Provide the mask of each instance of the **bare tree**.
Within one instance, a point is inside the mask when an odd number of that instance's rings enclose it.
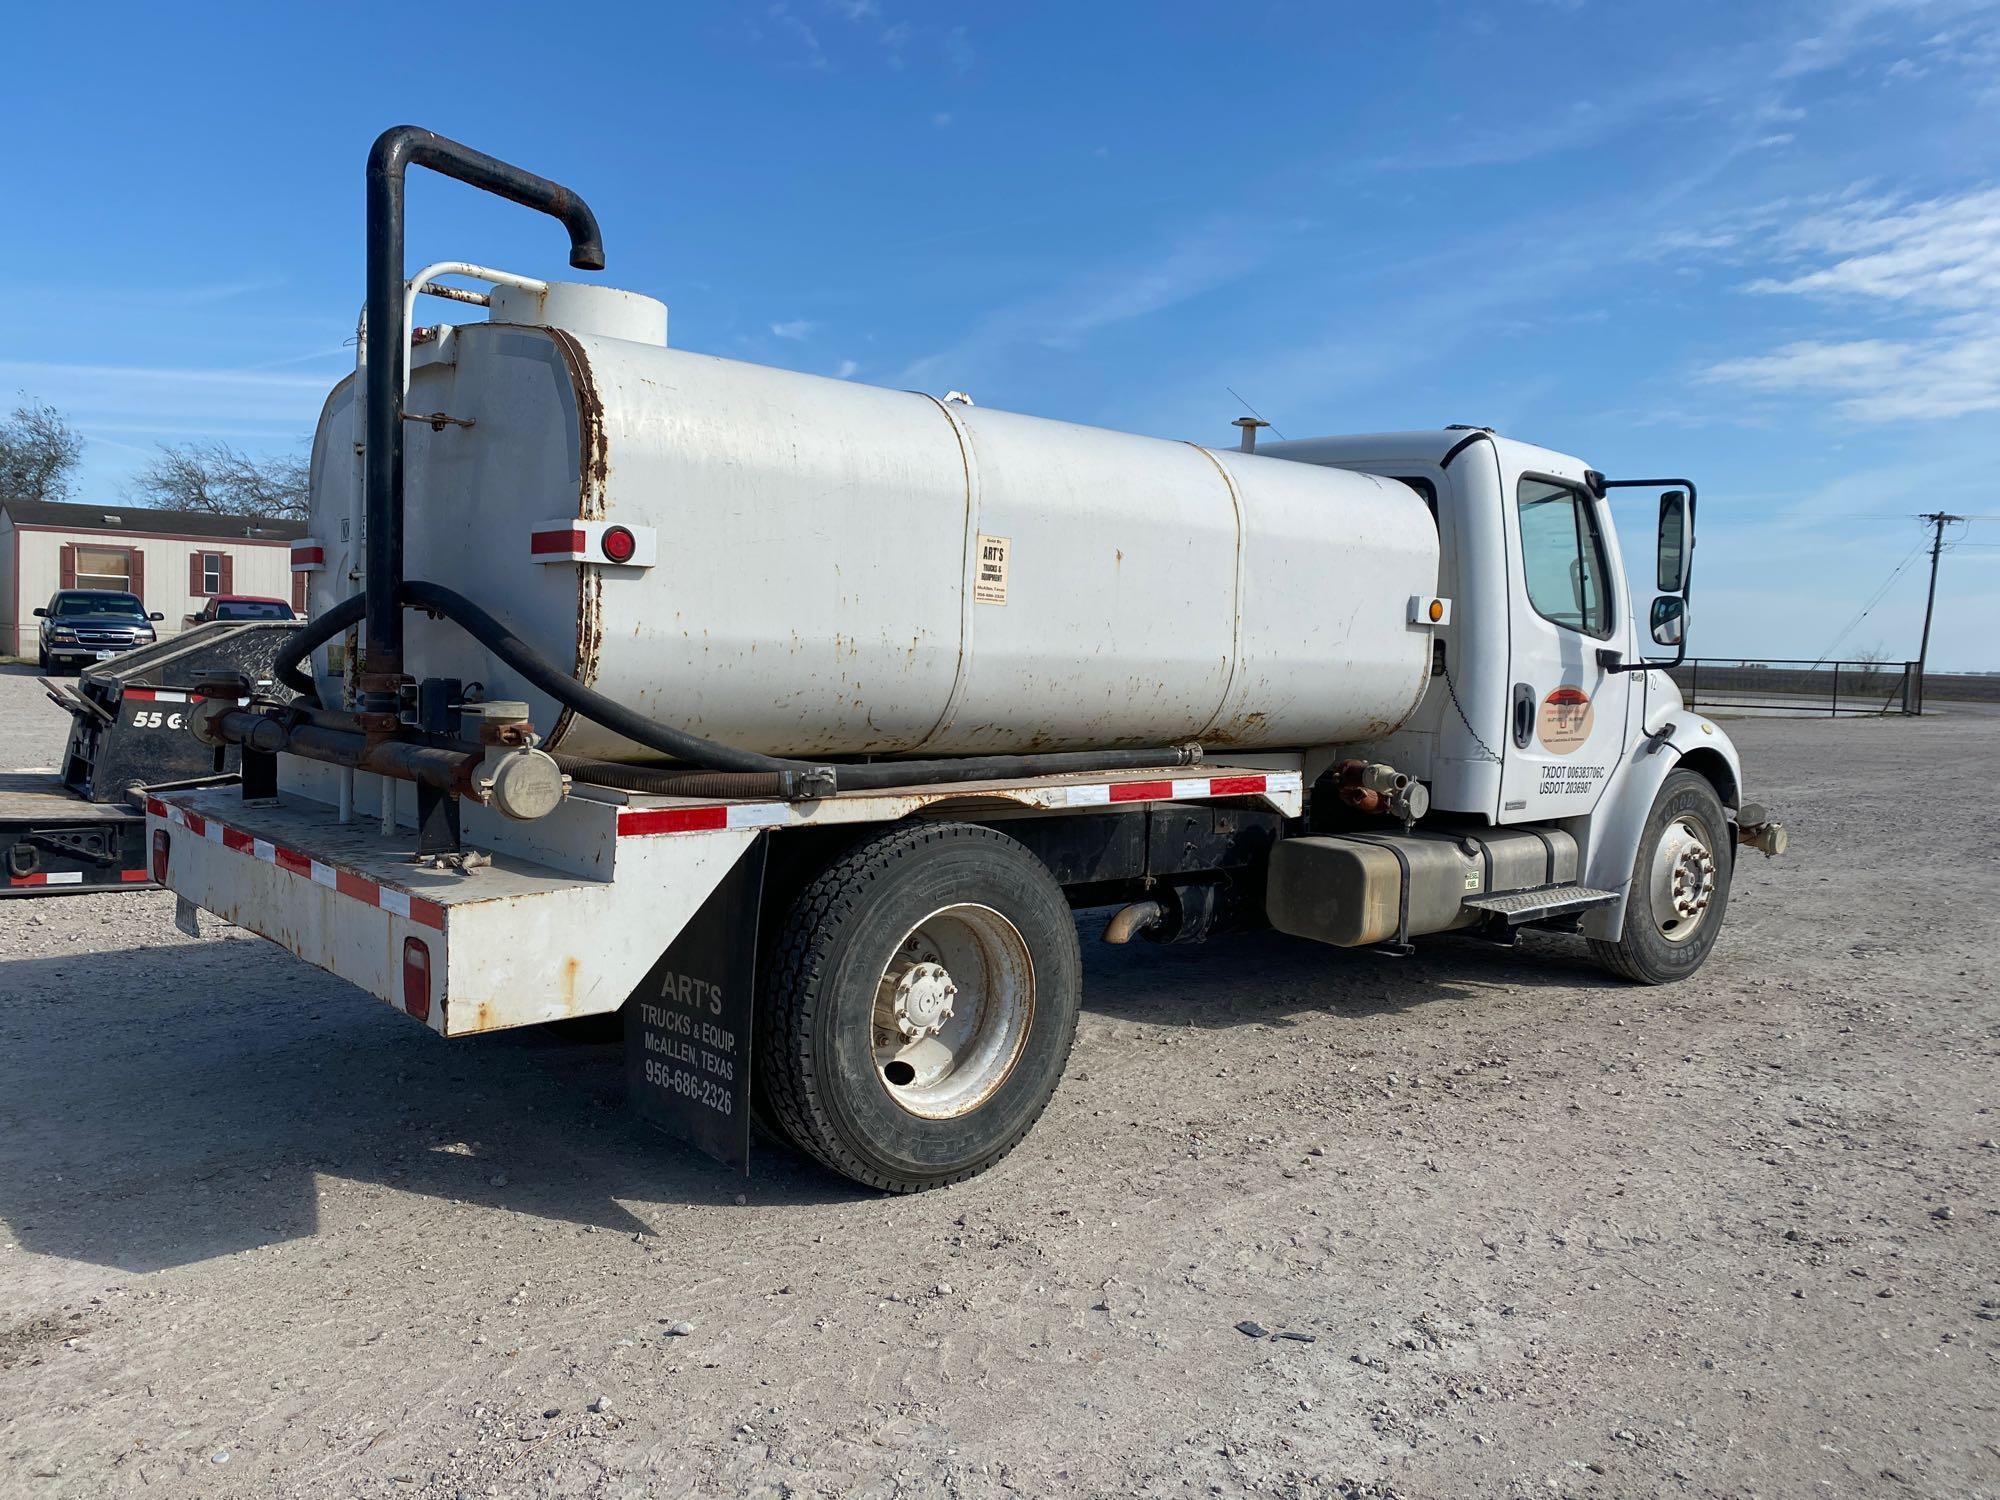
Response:
[[[129,482],[128,493],[142,504],[228,516],[300,520],[307,518],[309,505],[309,460],[296,454],[256,458],[219,441],[161,444],[159,453]]]
[[[60,501],[68,494],[73,473],[82,456],[83,440],[54,406],[24,396],[8,417],[0,421],[0,501]]]
[[[1874,677],[1882,671],[1888,655],[1880,644],[1868,649],[1857,651],[1855,660],[1860,665],[1860,674],[1864,680]]]

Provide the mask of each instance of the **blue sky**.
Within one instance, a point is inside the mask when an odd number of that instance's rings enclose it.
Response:
[[[10,210],[1,240],[0,397],[22,390],[62,406],[89,438],[81,496],[112,501],[157,441],[214,436],[257,451],[299,446],[342,370],[361,292],[361,170],[369,140],[388,123],[418,122],[563,181],[587,195],[604,225],[611,281],[667,300],[676,345],[888,385],[970,391],[983,404],[1227,445],[1236,389],[1289,437],[1473,421],[1580,455],[1608,473],[1691,473],[1703,493],[1693,649],[1702,655],[1914,654],[1922,604],[1922,559],[1910,562],[1867,618],[1841,632],[1923,536],[1910,514],[1935,508],[2000,516],[2000,5],[1943,0],[1626,4],[1066,4],[950,7],[889,0],[770,0],[742,6],[488,6],[413,26],[407,7],[34,7],[9,23],[18,68],[0,105]],[[451,257],[559,275],[563,241],[555,225],[420,172],[412,175],[410,263]],[[2000,670],[2000,520],[1973,522],[1945,560],[1934,666]],[[1636,504],[1624,519],[1636,569],[1650,560],[1649,519]]]

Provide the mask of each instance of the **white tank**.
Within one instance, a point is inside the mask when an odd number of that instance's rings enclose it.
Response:
[[[565,316],[571,331],[526,322],[473,324],[417,347],[406,411],[456,420],[406,423],[406,575],[459,589],[587,684],[666,723],[745,749],[791,755],[1015,752],[1189,742],[1243,748],[1359,743],[1389,733],[1412,712],[1428,679],[1431,633],[1409,621],[1409,600],[1437,588],[1436,527],[1421,498],[1398,481],[1053,421],[668,349],[661,305],[608,289],[556,287],[544,299],[514,299],[509,317]],[[310,601],[320,611],[361,587],[353,382],[330,397],[314,445],[312,534],[328,554]],[[453,626],[409,616],[406,669],[484,682],[489,696],[527,699],[549,739],[571,753],[640,760],[649,753],[535,694]],[[630,527],[650,566],[536,560],[533,534],[576,521]]]

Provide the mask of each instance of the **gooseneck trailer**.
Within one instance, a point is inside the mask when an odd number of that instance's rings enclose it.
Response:
[[[596,217],[571,190],[408,126],[380,138],[368,165],[368,290],[356,371],[329,394],[313,444],[311,535],[296,545],[315,617],[278,655],[284,701],[226,673],[206,685],[190,732],[241,754],[241,787],[156,794],[148,804],[152,872],[184,900],[272,938],[445,1035],[619,1013],[636,1109],[711,1153],[746,1166],[756,1124],[861,1183],[907,1191],[957,1181],[996,1162],[1030,1130],[1063,1073],[1080,1005],[1077,909],[1113,907],[1105,938],[1180,943],[1258,926],[1391,957],[1449,930],[1509,942],[1524,926],[1573,932],[1613,971],[1644,984],[1687,978],[1714,948],[1741,846],[1779,852],[1784,830],[1744,796],[1740,758],[1718,726],[1686,710],[1664,671],[1684,651],[1696,488],[1683,479],[1612,481],[1574,458],[1475,427],[1312,439],[1247,451],[1152,439],[693,354],[668,346],[666,307],[647,296],[454,262],[404,271],[403,173],[421,164],[558,218],[579,268],[605,263]],[[1645,658],[1606,496],[1621,483],[1661,493],[1649,635],[1673,660]],[[423,295],[485,305],[486,321],[412,329]]]

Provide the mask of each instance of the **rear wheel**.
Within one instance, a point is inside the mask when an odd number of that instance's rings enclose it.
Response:
[[[1593,954],[1609,971],[1639,983],[1664,984],[1688,977],[1704,963],[1717,940],[1729,898],[1732,870],[1730,835],[1726,814],[1712,785],[1697,773],[1676,769],[1664,781],[1641,837],[1627,899],[1623,929],[1617,941],[1591,940]]]
[[[906,1193],[963,1180],[998,1162],[1025,1136],[1052,1097],[1073,1042],[1081,988],[1077,930],[1060,888],[1039,861],[1017,842],[987,828],[963,824],[923,824],[889,829],[850,849],[807,884],[791,903],[764,974],[759,1015],[759,1080],[767,1110],[797,1144],[832,1169],[869,1186]]]

